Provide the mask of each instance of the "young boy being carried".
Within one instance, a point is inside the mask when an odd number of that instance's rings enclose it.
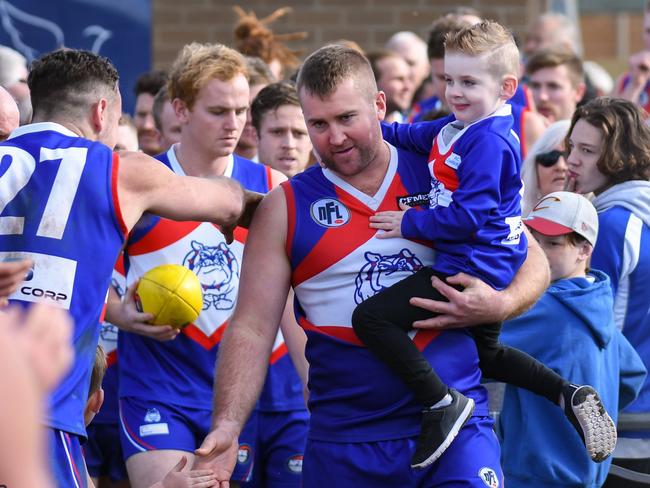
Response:
[[[472,413],[475,402],[445,385],[408,336],[414,322],[430,317],[430,313],[410,305],[409,299],[414,296],[446,300],[430,283],[434,275],[443,280],[461,272],[480,278],[499,291],[507,286],[525,259],[527,244],[521,219],[520,196],[521,187],[519,142],[512,129],[513,123],[510,106],[504,103],[516,92],[519,54],[511,34],[499,24],[486,20],[448,37],[445,44],[446,99],[453,115],[432,123],[384,126],[383,131],[387,141],[405,149],[429,155],[431,186],[428,210],[404,209],[400,212],[381,212],[370,218],[370,226],[385,231],[381,237],[401,236],[432,241],[436,250],[436,263],[432,268],[424,267],[410,277],[375,295],[358,306],[353,316],[353,327],[360,340],[401,378],[424,407],[421,429],[411,466],[418,469],[428,466],[441,456]],[[596,391],[592,387],[571,385],[556,373],[526,354],[498,343],[501,323],[480,325],[463,331],[474,335],[483,376],[528,389],[565,408],[565,412],[583,439],[590,455],[598,463],[613,451],[616,439],[615,425],[602,407]]]

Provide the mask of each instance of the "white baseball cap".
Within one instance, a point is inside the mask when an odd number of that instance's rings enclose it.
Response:
[[[576,193],[563,191],[557,191],[544,196],[535,206],[528,216],[524,220],[526,225],[544,235],[557,236],[575,232],[585,238],[593,247],[596,243],[598,232],[598,218],[596,209],[588,199]]]

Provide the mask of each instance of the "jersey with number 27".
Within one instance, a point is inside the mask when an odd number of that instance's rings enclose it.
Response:
[[[18,128],[0,147],[0,261],[30,258],[35,264],[10,300],[26,306],[37,301],[51,303],[69,311],[74,321],[73,339],[75,351],[74,365],[49,399],[47,423],[50,427],[85,436],[83,413],[88,394],[89,380],[98,340],[101,318],[114,264],[125,237],[126,229],[121,217],[117,196],[116,182],[119,159],[106,145],[81,138],[61,125],[50,123],[37,123]]]

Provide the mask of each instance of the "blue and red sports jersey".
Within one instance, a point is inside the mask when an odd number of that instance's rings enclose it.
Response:
[[[508,102],[513,105],[518,105],[524,108],[528,109],[532,109],[534,106],[532,95],[527,85],[520,82],[514,95]]]
[[[434,95],[413,105],[407,119],[407,123],[412,123],[421,121],[422,117],[429,112],[434,110],[438,110],[442,108],[442,104],[440,99]]]
[[[162,264],[173,263],[182,264],[196,273],[203,287],[204,299],[203,309],[196,321],[186,327],[174,341],[160,342],[137,334],[119,333],[118,350],[120,359],[119,378],[120,397],[159,398],[177,405],[211,409],[214,366],[219,344],[228,321],[236,303],[243,250],[247,229],[235,229],[235,241],[227,245],[223,235],[215,224],[203,222],[178,222],[150,215],[141,220],[132,231],[125,250],[127,283],[131,284],[151,268]],[[224,174],[237,180],[247,189],[264,193],[270,188],[270,168],[233,155]],[[185,175],[172,147],[167,153],[158,156],[159,160],[177,174]]]
[[[117,326],[105,321],[101,323],[99,342],[107,356],[107,368],[102,383],[102,387],[104,391],[104,401],[100,410],[93,419],[93,424],[119,424],[118,379],[118,367],[117,344],[119,332]],[[111,280],[111,286],[121,298],[125,294],[126,288],[126,281],[123,257],[120,255],[115,265]]]
[[[526,147],[525,126],[525,122],[527,114],[530,110],[524,106],[512,103],[511,106],[513,121],[513,126],[512,128],[516,135],[519,141],[520,157],[522,161],[525,159],[527,152]]]
[[[399,201],[412,206],[427,204],[430,179],[425,157],[390,147],[391,155],[388,171],[378,192],[372,197],[362,193],[327,169],[312,167],[282,184],[287,203],[288,227],[286,250],[291,264],[296,316],[308,336],[306,355],[310,364],[309,377],[310,438],[324,441],[347,442],[365,442],[403,438],[418,434],[421,417],[421,406],[399,378],[367,349],[356,336],[351,325],[351,316],[357,304],[433,262],[434,252],[429,242],[419,242],[402,238],[378,239],[376,230],[369,228],[368,220],[376,211],[397,210]],[[486,394],[480,383],[476,345],[467,331],[459,329],[451,331],[415,331],[413,339],[445,383],[475,399],[477,415],[487,415]]]
[[[431,186],[428,210],[408,210],[402,219],[401,231],[404,236],[432,241],[436,252],[435,270],[448,275],[464,272],[481,279],[497,290],[506,288],[527,256],[527,243],[521,219],[521,188],[519,142],[512,128],[511,106],[506,104],[491,115],[468,125],[459,131],[447,142],[442,135],[456,119],[452,115],[438,121],[415,124],[381,124],[385,139],[399,147],[422,154],[428,154]]]
[[[61,125],[50,123],[38,123],[17,128],[8,140],[0,145],[0,235],[0,260],[31,258],[34,262],[34,268],[10,299],[25,306],[43,299],[69,311],[74,321],[73,337],[75,353],[74,363],[70,371],[49,398],[47,426],[82,436],[86,435],[83,416],[100,328],[100,323],[113,268],[127,230],[121,216],[117,194],[118,156],[105,145],[82,138]]]

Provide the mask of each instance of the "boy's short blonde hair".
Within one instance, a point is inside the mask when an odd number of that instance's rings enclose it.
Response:
[[[217,79],[221,81],[229,81],[241,74],[249,81],[249,73],[246,61],[242,54],[222,44],[205,44],[193,42],[183,48],[174,62],[172,67],[168,84],[170,100],[181,99],[191,110],[201,88],[212,79]]]
[[[102,383],[107,367],[107,362],[106,355],[102,346],[98,345],[96,349],[95,359],[91,375],[91,380],[88,395],[88,399],[97,391],[101,388]]]
[[[511,32],[497,22],[486,20],[474,25],[469,26],[455,33],[449,33],[445,39],[445,53],[458,52],[470,56],[481,56],[486,55],[490,71],[499,78],[506,75],[512,75],[518,78],[520,62],[520,55]]]

